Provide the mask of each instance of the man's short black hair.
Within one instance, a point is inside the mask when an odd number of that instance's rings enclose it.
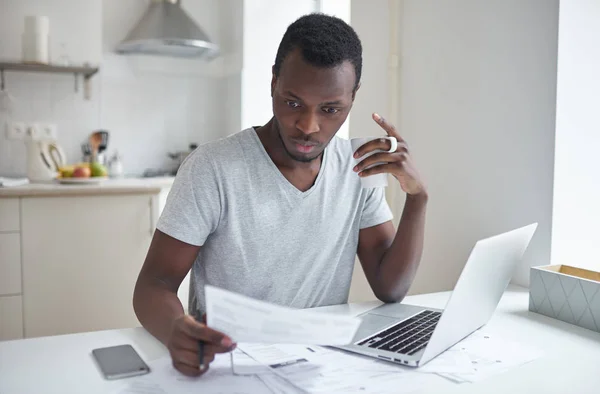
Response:
[[[299,18],[288,27],[279,45],[273,69],[275,76],[279,77],[281,66],[286,56],[295,49],[299,48],[305,61],[315,67],[328,68],[338,66],[347,60],[351,62],[355,69],[356,80],[354,90],[356,90],[360,81],[362,68],[362,47],[360,39],[352,27],[339,18],[319,13],[312,13]]]

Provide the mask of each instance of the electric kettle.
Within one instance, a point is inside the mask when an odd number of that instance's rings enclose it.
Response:
[[[59,168],[66,165],[66,156],[60,146],[54,140],[40,140],[26,139],[27,157],[27,176],[30,182],[46,182],[54,180],[58,174]]]

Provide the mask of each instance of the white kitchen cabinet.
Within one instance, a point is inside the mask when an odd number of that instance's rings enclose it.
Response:
[[[22,300],[22,296],[2,296],[0,299],[0,341],[5,340],[11,340],[23,338]]]
[[[20,233],[0,233],[0,296],[5,295],[17,295],[21,293],[21,274]]]
[[[0,188],[0,340],[107,329],[140,326],[131,306],[134,286],[173,180],[172,178],[125,178],[108,180],[100,185],[31,184],[9,188]],[[187,291],[182,288],[182,302],[187,308]]]
[[[18,232],[20,228],[19,217],[19,198],[0,198],[0,232]]]
[[[68,196],[22,199],[22,223],[23,307],[25,336],[30,337],[107,329],[140,326],[132,308],[132,298],[135,282],[147,252],[158,213],[156,195],[133,195]]]

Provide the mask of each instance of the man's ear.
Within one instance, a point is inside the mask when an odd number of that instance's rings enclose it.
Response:
[[[361,85],[360,81],[357,86],[354,90],[352,94],[352,101],[354,101],[356,94],[359,89]]]

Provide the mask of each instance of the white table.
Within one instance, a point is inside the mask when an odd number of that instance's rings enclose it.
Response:
[[[527,343],[544,349],[545,355],[533,362],[477,383],[456,384],[432,374],[430,384],[422,392],[451,393],[511,393],[600,393],[600,334],[536,314],[528,311],[528,290],[511,286],[504,295],[495,314],[485,330],[495,336]],[[27,393],[109,393],[123,383],[106,381],[101,377],[90,353],[94,348],[126,343],[132,344],[147,362],[166,355],[166,349],[142,328],[134,328],[0,342],[0,394]],[[443,308],[449,296],[448,292],[407,297],[405,302],[432,307]],[[343,314],[356,314],[378,306],[379,301],[321,308],[328,311]],[[200,379],[198,392],[202,392]]]

